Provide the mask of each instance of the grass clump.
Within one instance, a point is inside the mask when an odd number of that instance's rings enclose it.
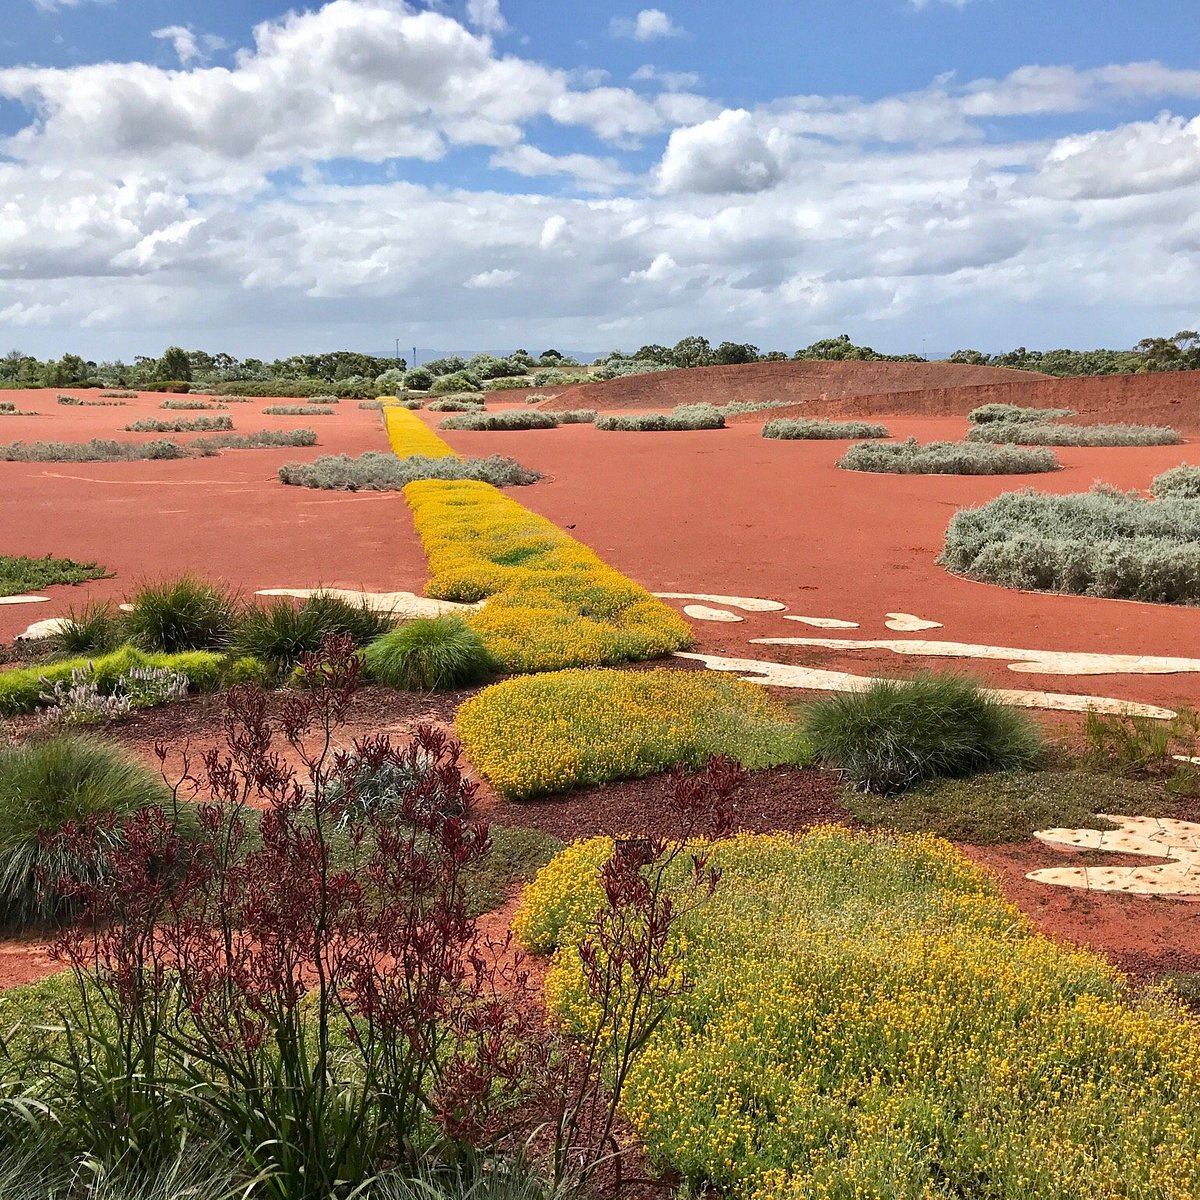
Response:
[[[185,400],[167,399],[159,403],[159,409],[172,410],[213,410],[226,408],[224,403],[194,399]]]
[[[188,457],[188,449],[170,440],[158,440],[142,443],[119,442],[111,439],[92,439],[82,443],[50,442],[17,442],[0,445],[0,460],[22,462],[72,462],[162,460]]]
[[[843,422],[820,419],[778,419],[764,423],[761,434],[765,438],[792,440],[828,440],[866,438],[886,438],[891,436],[890,431],[882,424],[855,421]]]
[[[725,418],[720,409],[710,404],[680,405],[669,414],[657,413],[612,414],[598,416],[595,420],[596,428],[606,431],[685,431],[719,429],[725,427]]]
[[[479,683],[496,672],[497,665],[480,635],[458,615],[411,619],[366,646],[362,656],[367,673],[375,681],[401,690],[420,691],[450,690]]]
[[[471,602],[487,598],[487,606],[469,619],[506,671],[543,671],[572,667],[610,665],[656,657],[686,647],[692,640],[690,628],[681,616],[553,524],[483,483],[427,480],[411,484],[404,490],[434,575],[425,592],[435,598]]]
[[[0,748],[0,923],[20,926],[51,921],[64,909],[61,889],[73,881],[94,882],[102,875],[103,863],[80,856],[64,833],[67,828],[110,817],[119,819],[146,805],[169,803],[170,795],[163,781],[149,769],[126,757],[111,745],[88,737],[61,734]]]
[[[623,1111],[652,1162],[680,1173],[682,1190],[772,1200],[827,1196],[923,1200],[945,1197],[1039,1200],[1109,1196],[1154,1200],[1200,1196],[1196,1133],[1200,1120],[1200,1029],[1177,1004],[1136,994],[1101,956],[1051,941],[1002,896],[994,877],[939,838],[859,833],[828,827],[796,835],[744,835],[713,845],[710,862],[721,878],[712,897],[683,915],[668,942],[666,960],[688,984],[634,1060],[623,1097]],[[552,1013],[585,1041],[594,1031],[595,1009],[578,946],[590,940],[606,903],[600,867],[613,852],[612,840],[597,838],[570,846],[538,874],[513,922],[518,940],[530,950],[553,953],[545,993]],[[693,867],[685,854],[676,871],[680,907],[685,905]]]
[[[1004,403],[990,403],[978,407],[970,411],[967,416],[969,422],[976,425],[1017,423],[1046,423],[1074,415],[1074,410],[1066,409],[1025,407]]]
[[[279,479],[283,484],[331,490],[397,491],[415,481],[428,479],[481,481],[500,487],[532,484],[542,477],[540,473],[524,467],[511,458],[497,455],[482,458],[428,457],[414,455],[399,459],[388,453],[369,451],[356,458],[344,455],[322,456],[309,463],[287,463],[279,469]]]
[[[122,640],[122,627],[120,618],[109,603],[87,604],[80,610],[71,608],[60,629],[51,639],[55,649],[61,653],[76,655],[108,652],[116,648]]]
[[[843,801],[852,814],[867,826],[893,829],[905,833],[932,833],[951,840],[976,845],[993,845],[1028,840],[1036,831],[1056,827],[1111,828],[1095,815],[1104,811],[1168,816],[1173,806],[1160,787],[1138,781],[1116,780],[1110,775],[1075,769],[1047,771],[1012,770],[956,779],[937,779],[922,783],[899,795],[886,796],[846,789]]]
[[[290,447],[309,447],[317,444],[317,436],[315,431],[307,429],[294,429],[292,430],[262,430],[247,434],[226,433],[200,439],[195,444],[210,451],[222,449],[252,449]]]
[[[445,418],[440,424],[441,429],[478,431],[547,429],[556,427],[558,423],[554,416],[549,413],[537,410],[510,409],[498,412],[465,412]]]
[[[317,416],[334,415],[335,409],[324,404],[310,404],[308,405],[278,405],[264,407],[262,411],[263,415]]]
[[[144,432],[167,433],[231,431],[234,427],[230,416],[218,416],[216,417],[200,417],[193,419],[161,420],[150,418],[142,419],[124,427],[128,432]]]
[[[1097,447],[1142,446],[1180,444],[1185,440],[1177,430],[1167,427],[1126,424],[1082,426],[1045,424],[1028,421],[1010,421],[975,426],[968,431],[967,438],[972,441],[1031,446]]]
[[[886,795],[901,793],[917,784],[935,778],[958,778],[985,772],[1026,768],[1036,763],[1044,751],[1037,727],[1026,715],[996,699],[971,678],[950,674],[925,674],[909,680],[877,680],[860,692],[834,694],[814,702],[807,711],[804,730],[817,759],[839,770],[859,790]]]
[[[712,673],[662,669],[635,672],[587,668],[516,678],[491,686],[462,704],[455,719],[458,733],[473,762],[506,795],[518,799],[664,771],[677,762],[700,768],[711,754],[724,754],[754,768],[802,761],[808,750],[788,709],[759,686]]]
[[[1157,499],[1179,499],[1200,500],[1200,466],[1181,464],[1154,477],[1150,489],[1152,495]]]
[[[93,562],[82,562],[67,558],[0,555],[0,596],[15,595],[61,584],[76,584],[107,577],[107,570]]]
[[[913,437],[902,442],[890,443],[864,443],[850,446],[837,465],[846,470],[877,473],[985,475],[1044,473],[1060,469],[1060,463],[1049,450],[975,444],[968,442],[933,442],[922,445]]]
[[[356,603],[332,594],[318,592],[298,605],[286,597],[278,597],[267,603],[250,606],[241,614],[232,643],[232,654],[238,658],[251,658],[268,664],[275,674],[281,674],[295,665],[303,654],[320,652],[325,637],[333,635],[349,635],[357,646],[365,646],[393,629],[394,622],[390,615],[373,610],[364,600]]]
[[[1085,726],[1086,749],[1082,760],[1092,767],[1126,778],[1158,780],[1170,792],[1177,795],[1194,795],[1200,792],[1200,765],[1193,761],[1200,756],[1200,714],[1190,708],[1181,708],[1173,719],[1166,721],[1128,714],[1088,713]],[[1140,809],[1124,808],[1116,811],[1141,813]]]
[[[231,644],[239,619],[237,602],[225,589],[190,576],[184,576],[177,579],[146,585],[131,600],[131,610],[124,615],[123,624],[127,639],[139,650],[172,654],[194,650],[226,650]]]
[[[1145,500],[1107,488],[1098,488],[1086,493],[1052,496],[1030,491],[1005,493],[983,506],[959,510],[949,522],[940,563],[949,570],[971,578],[1013,588],[1180,604],[1200,604],[1200,502],[1186,499]]]

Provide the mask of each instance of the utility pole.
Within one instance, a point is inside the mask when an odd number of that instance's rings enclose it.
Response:
[[[395,352],[394,356],[396,361],[398,362],[400,357],[399,348],[399,337],[395,337]]]
[[[415,366],[417,365],[417,350],[415,346],[412,349],[412,360],[410,365]]]

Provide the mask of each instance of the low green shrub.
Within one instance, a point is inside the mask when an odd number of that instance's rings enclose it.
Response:
[[[593,424],[598,414],[596,410],[588,409],[554,411],[542,410],[545,416],[552,418],[558,425],[571,424]]]
[[[135,391],[117,391],[102,391],[98,394],[101,398],[124,399],[132,399],[137,398],[138,393]]]
[[[1168,427],[1146,426],[1126,424],[1088,426],[1041,424],[1033,422],[1016,421],[977,425],[968,431],[967,438],[971,441],[1033,446],[1095,447],[1118,446],[1141,446],[1179,444],[1185,441],[1176,429]]]
[[[0,596],[16,595],[60,584],[76,584],[106,577],[107,570],[93,562],[82,562],[67,558],[18,556],[0,555]]]
[[[187,448],[169,440],[158,440],[141,443],[120,442],[108,439],[92,439],[82,443],[50,442],[16,442],[0,445],[0,460],[20,462],[104,462],[177,459],[188,457]]]
[[[168,410],[212,410],[225,408],[225,404],[204,400],[168,400],[161,401],[158,408]]]
[[[1046,423],[1074,415],[1074,410],[1063,408],[1043,408],[1025,407],[1004,403],[990,403],[975,408],[968,413],[967,420],[973,424],[985,424],[1023,422]]]
[[[1200,604],[1200,502],[1188,499],[1147,500],[1099,487],[1087,493],[1051,496],[1031,491],[1006,493],[985,505],[959,510],[949,522],[940,563],[951,571],[982,581],[1024,590],[1047,591],[1178,604]]]
[[[511,409],[497,412],[469,412],[445,418],[440,422],[439,427],[448,430],[503,431],[544,429],[555,428],[558,423],[551,414],[536,410]]]
[[[145,383],[141,385],[141,392],[164,393],[188,394],[192,389],[192,384],[187,381],[171,380]]]
[[[331,490],[393,491],[402,489],[409,483],[422,479],[473,480],[489,483],[497,487],[529,485],[541,478],[540,473],[523,467],[511,458],[495,455],[486,458],[430,457],[415,455],[399,458],[389,453],[369,451],[357,458],[341,455],[322,456],[309,463],[287,463],[279,469],[279,479],[283,484]]]
[[[195,445],[213,451],[221,449],[253,449],[287,447],[306,447],[316,445],[318,439],[315,431],[308,429],[278,430],[263,430],[247,434],[228,433],[197,439]]]
[[[1156,498],[1200,500],[1200,466],[1181,464],[1154,477],[1151,483],[1150,492]]]
[[[315,416],[334,415],[335,411],[332,407],[322,404],[309,404],[305,405],[277,405],[264,407],[262,411],[263,415]]]
[[[233,427],[232,418],[228,416],[202,417],[193,419],[165,420],[158,420],[151,418],[142,419],[124,427],[125,431],[167,433],[232,431]]]
[[[104,863],[80,854],[65,834],[68,828],[111,817],[119,819],[142,807],[153,804],[168,805],[171,795],[160,777],[108,744],[88,737],[60,734],[0,748],[0,924],[21,926],[53,920],[65,910],[63,888],[73,882],[94,882],[103,877]],[[115,845],[118,834],[110,834]]]
[[[366,646],[362,655],[368,676],[381,684],[404,690],[421,691],[445,690],[469,686],[480,682],[496,672],[497,666],[480,635],[458,616],[447,615],[408,621]]]
[[[250,658],[269,665],[275,674],[281,674],[297,664],[303,654],[320,652],[325,637],[338,634],[349,635],[357,646],[364,646],[389,632],[395,623],[391,617],[370,608],[365,601],[354,603],[338,596],[320,593],[298,604],[286,597],[278,597],[265,604],[252,605],[242,614],[233,641],[231,653],[240,661]]]
[[[466,371],[459,371],[436,377],[428,390],[432,393],[438,395],[460,394],[470,392],[479,393],[482,389],[482,380],[472,372]]]
[[[461,413],[480,412],[487,408],[482,397],[469,396],[454,396],[432,401],[427,404],[427,410],[431,412],[448,413]]]
[[[978,444],[967,442],[933,442],[922,445],[913,437],[897,443],[860,443],[849,448],[838,463],[839,468],[851,471],[908,474],[939,474],[984,475],[1044,473],[1060,469],[1060,463],[1049,450]]]
[[[909,680],[877,680],[860,692],[834,694],[816,701],[807,709],[805,732],[816,758],[842,771],[849,782],[861,790],[888,795],[902,792],[924,780],[1030,767],[1042,756],[1042,743],[1035,724],[1024,714],[996,699],[970,678],[949,674],[925,674]]]
[[[318,397],[335,396],[339,399],[369,400],[375,397],[376,392],[373,381],[355,380],[328,381],[324,380],[290,380],[277,379],[265,381],[238,380],[218,385],[216,392],[224,399],[234,396],[244,399],[299,399],[312,400]]]
[[[144,586],[130,601],[131,607],[122,620],[126,636],[133,645],[144,651],[171,653],[193,650],[226,650],[231,643],[238,623],[238,606],[234,598],[224,589],[191,576]]]
[[[595,420],[595,428],[606,431],[682,431],[720,429],[725,427],[724,416],[717,407],[707,404],[678,406],[671,414],[652,413],[612,414],[598,416]]]
[[[765,438],[792,440],[828,440],[870,438],[886,438],[892,436],[885,425],[858,421],[842,422],[820,419],[777,419],[764,424],[761,435]]]

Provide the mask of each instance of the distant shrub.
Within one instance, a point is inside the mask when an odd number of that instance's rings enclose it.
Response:
[[[731,401],[717,406],[722,415],[727,417],[787,407],[795,407],[795,400],[778,400],[764,401]],[[684,405],[676,409],[685,408],[690,406]]]
[[[808,709],[804,730],[815,757],[842,771],[858,790],[886,794],[899,793],[925,780],[1023,768],[1034,764],[1044,751],[1036,725],[1024,714],[1000,702],[968,677],[949,675],[920,675],[909,681],[877,680],[860,692],[834,694],[816,701]]]
[[[304,447],[316,445],[318,440],[315,431],[307,429],[295,429],[293,430],[262,430],[247,434],[222,434],[197,440],[196,446],[210,450],[225,449],[250,449],[288,447]]]
[[[919,445],[914,437],[898,443],[862,443],[849,448],[837,465],[845,470],[905,474],[941,474],[986,475],[1040,473],[1054,471],[1060,468],[1059,462],[1049,450],[1020,448],[969,443],[937,442]]]
[[[968,413],[968,421],[973,424],[985,424],[1022,422],[1045,423],[1074,415],[1074,410],[1063,408],[1058,409],[1025,407],[1004,403],[990,403],[975,408]]]
[[[184,576],[174,580],[147,585],[134,596],[123,622],[128,640],[141,650],[174,653],[192,650],[226,650],[230,644],[238,623],[237,604],[231,595],[222,588],[190,576]]]
[[[239,658],[248,657],[267,664],[278,674],[294,666],[304,653],[319,653],[325,638],[331,635],[349,635],[357,646],[364,646],[392,630],[395,621],[388,615],[374,611],[365,601],[355,603],[335,595],[320,593],[298,605],[289,598],[279,597],[250,607],[242,614],[233,642],[233,654]]]
[[[486,406],[482,397],[468,396],[455,396],[427,403],[427,411],[458,413],[483,411]]]
[[[483,388],[487,391],[521,390],[531,386],[531,379],[525,375],[515,377],[484,380]]]
[[[213,410],[226,408],[226,404],[210,401],[196,399],[198,400],[165,400],[159,403],[159,409],[192,411],[203,410]]]
[[[840,422],[817,419],[780,419],[765,423],[761,432],[764,438],[794,440],[826,440],[872,438],[886,438],[891,436],[889,431],[884,425],[864,422]]]
[[[64,897],[71,883],[94,883],[104,879],[104,858],[87,857],[67,835],[68,828],[92,824],[111,831],[100,838],[120,845],[120,819],[147,805],[169,805],[170,797],[164,783],[154,772],[104,742],[76,735],[61,734],[0,748],[0,923],[20,927],[53,921],[70,908]]]
[[[56,398],[56,403],[60,405],[69,406],[80,406],[84,403],[82,399],[71,395],[59,394]]]
[[[546,394],[533,392],[524,398],[524,402],[529,405],[537,404],[555,398],[555,394]]]
[[[521,409],[510,409],[497,412],[470,412],[448,417],[440,422],[439,428],[451,430],[498,431],[545,429],[556,427],[557,422],[551,414],[540,411]]]
[[[227,416],[199,417],[194,419],[160,420],[149,418],[142,419],[124,427],[128,432],[148,432],[169,433],[229,431],[233,429],[232,417]]]
[[[1152,481],[1150,491],[1157,498],[1184,499],[1200,499],[1200,466],[1182,464],[1156,476]]]
[[[393,454],[370,451],[356,458],[343,455],[323,456],[310,463],[288,463],[279,469],[279,479],[283,484],[331,490],[399,491],[409,483],[422,479],[478,480],[499,487],[533,484],[541,474],[523,467],[511,458],[495,455],[487,458],[429,457],[414,455],[398,458]]]
[[[411,620],[365,647],[363,658],[368,675],[376,681],[395,688],[418,691],[444,690],[468,686],[482,681],[495,672],[496,664],[479,634],[458,616],[448,615],[432,618]]]
[[[111,407],[125,405],[125,400],[107,399],[87,400],[69,395],[60,395],[55,399],[59,405],[70,406]],[[35,415],[30,412],[23,415]],[[101,393],[102,397],[108,393]]]
[[[170,380],[145,383],[141,385],[141,390],[145,392],[187,394],[193,389],[191,383],[186,381]]]
[[[589,373],[568,373],[555,368],[537,370],[531,377],[531,385],[535,387],[552,386],[562,387],[597,382]]]
[[[318,397],[335,396],[340,399],[370,399],[377,395],[373,380],[357,378],[330,382],[326,380],[283,380],[251,381],[241,380],[219,385],[216,392],[223,397],[234,395],[244,398],[314,399]]]
[[[46,442],[17,442],[0,445],[0,460],[24,462],[62,462],[129,461],[184,458],[188,456],[188,449],[168,440],[159,440],[143,443],[124,443],[106,439],[93,439],[82,443]]]
[[[719,429],[725,426],[724,416],[716,406],[705,404],[679,406],[670,414],[646,413],[601,415],[595,418],[595,428],[606,431],[678,431]]]
[[[334,408],[323,405],[311,404],[309,405],[285,405],[267,406],[262,411],[264,415],[315,416],[334,415]]]
[[[336,405],[341,402],[341,398],[336,395],[328,394],[319,394],[311,397],[310,399],[313,404],[320,405]]]
[[[434,379],[428,390],[439,395],[452,393],[479,392],[482,387],[482,381],[478,376],[468,371],[456,371]]]
[[[102,391],[98,394],[101,398],[120,399],[130,399],[137,398],[137,391]]]
[[[976,579],[1013,588],[1180,604],[1200,604],[1200,501],[1176,498],[1145,500],[1101,487],[1088,493],[1052,496],[1030,491],[1007,493],[980,507],[959,510],[950,521],[940,562],[951,571]]]
[[[1178,444],[1183,442],[1183,437],[1174,428],[1123,424],[1086,426],[1039,424],[1032,422],[1017,421],[978,425],[970,430],[967,435],[969,441],[1024,445],[1092,447],[1113,446],[1140,446]]]
[[[571,410],[558,411],[540,410],[559,424],[593,424],[598,416],[597,410],[585,409]]]
[[[427,391],[432,387],[435,378],[433,373],[422,367],[417,366],[408,369],[404,375],[403,385],[406,390]]]

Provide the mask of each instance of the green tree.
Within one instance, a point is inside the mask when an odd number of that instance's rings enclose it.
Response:
[[[748,343],[736,343],[729,341],[723,341],[718,345],[713,353],[713,360],[716,364],[725,365],[736,365],[756,362],[759,358],[759,352],[757,347]]]
[[[680,339],[670,352],[670,361],[679,368],[689,368],[711,365],[714,360],[711,346],[708,340],[702,336],[694,335]]]
[[[170,346],[164,352],[157,364],[156,375],[159,380],[178,380],[189,381],[192,377],[192,369],[190,357],[186,351],[177,346]]]

